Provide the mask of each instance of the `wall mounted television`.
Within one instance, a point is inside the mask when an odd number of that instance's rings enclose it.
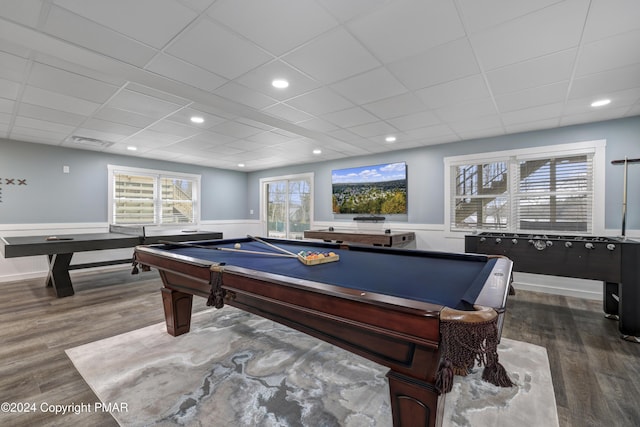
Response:
[[[373,215],[388,214],[407,214],[407,166],[405,162],[399,162],[367,166],[332,170],[332,209],[335,214],[369,214]]]

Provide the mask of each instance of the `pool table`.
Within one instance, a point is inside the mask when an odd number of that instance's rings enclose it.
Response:
[[[493,341],[486,341],[497,363],[497,347],[511,278],[512,262],[505,257],[431,252],[416,250],[263,238],[261,242],[248,238],[137,246],[134,253],[135,263],[144,270],[157,269],[163,281],[162,296],[168,333],[175,336],[189,332],[193,295],[208,298],[207,304],[220,308],[227,304],[278,322],[350,351],[390,368],[388,375],[394,426],[436,426],[441,424],[446,390],[442,391],[443,361],[459,343],[443,334],[443,326],[451,324],[464,327],[462,341],[477,335],[473,326],[489,324],[493,333]],[[301,251],[324,253],[334,252],[333,261],[310,266],[277,250],[277,247],[295,255]]]

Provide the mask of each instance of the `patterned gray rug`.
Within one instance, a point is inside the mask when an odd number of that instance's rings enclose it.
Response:
[[[230,307],[219,310],[206,311],[193,316],[191,333],[174,338],[167,334],[163,323],[67,350],[67,354],[83,377],[104,404],[114,404],[113,415],[122,426],[339,426],[362,427],[392,425],[386,374],[387,368],[291,329]],[[546,350],[541,347],[504,338],[499,348],[500,360],[517,386],[505,389],[490,385],[480,380],[481,368],[464,379],[457,377],[452,392],[447,395],[443,426],[558,426],[558,418]]]

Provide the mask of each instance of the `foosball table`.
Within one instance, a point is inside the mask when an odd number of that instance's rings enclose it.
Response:
[[[506,256],[514,262],[513,271],[595,280],[603,281],[603,308],[606,317],[619,320],[619,329],[623,339],[640,343],[640,311],[637,307],[640,303],[640,242],[621,237],[569,236],[484,232],[465,236],[465,252]]]

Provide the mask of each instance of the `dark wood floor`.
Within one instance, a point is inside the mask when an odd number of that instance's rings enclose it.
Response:
[[[57,415],[40,411],[41,404],[62,405],[98,402],[97,398],[67,358],[65,349],[122,333],[163,321],[160,292],[161,282],[155,271],[132,276],[127,269],[107,272],[85,273],[74,276],[76,295],[57,300],[50,289],[44,288],[42,279],[0,284],[0,402],[36,403],[36,413],[18,414],[0,413],[0,426],[115,426],[117,422],[107,413],[88,413]],[[640,345],[618,339],[617,322],[603,318],[600,302],[522,291],[509,300],[503,336],[547,347],[552,372],[560,426],[574,427],[597,426],[636,426],[640,424],[640,408],[637,403],[640,392]],[[195,298],[194,311],[208,309],[203,298]]]

